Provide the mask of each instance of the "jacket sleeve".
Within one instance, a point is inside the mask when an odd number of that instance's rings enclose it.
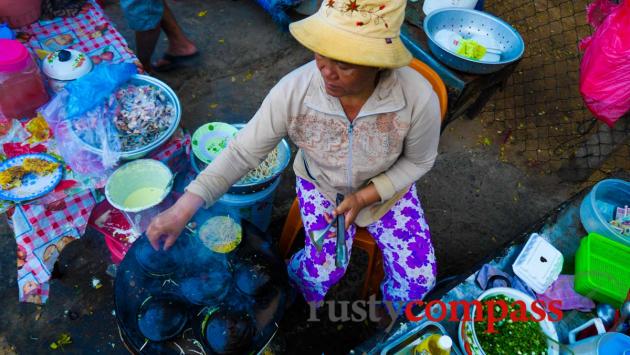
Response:
[[[262,161],[277,145],[283,137],[287,136],[287,128],[289,104],[286,98],[291,95],[285,82],[281,81],[269,93],[252,119],[239,132],[234,139],[230,141],[227,148],[217,157],[187,186],[186,191],[190,192],[203,198],[206,208],[215,202],[235,183],[251,170],[258,166]]]
[[[431,169],[436,159],[441,125],[441,120],[439,100],[435,92],[431,91],[426,104],[418,106],[418,110],[413,110],[413,115],[409,132],[405,140],[402,154],[389,170],[371,179],[380,196],[382,201],[386,201],[418,180]]]

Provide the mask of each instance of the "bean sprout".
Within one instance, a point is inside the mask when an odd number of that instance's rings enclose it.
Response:
[[[252,170],[247,173],[239,182],[239,184],[246,184],[263,180],[273,175],[274,171],[278,164],[278,147],[271,151],[263,162],[259,166]]]

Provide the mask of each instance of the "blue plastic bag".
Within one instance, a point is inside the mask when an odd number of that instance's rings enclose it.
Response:
[[[107,98],[119,87],[137,73],[137,68],[134,64],[128,63],[120,63],[122,64],[102,65],[97,66],[92,72],[69,84],[64,88],[68,91],[68,96],[66,106],[66,118],[72,119],[83,114],[104,103]]]

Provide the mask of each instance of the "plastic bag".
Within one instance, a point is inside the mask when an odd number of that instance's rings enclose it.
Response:
[[[116,165],[121,155],[119,135],[113,121],[119,109],[119,104],[115,97],[116,89],[129,80],[136,71],[135,64],[116,64],[118,65],[99,66],[93,72],[70,84],[53,98],[50,102],[39,111],[48,123],[56,140],[58,149],[65,162],[77,173],[100,180]]]
[[[79,116],[104,102],[115,90],[137,73],[137,68],[134,64],[128,63],[120,63],[122,64],[104,65],[98,66],[91,72],[77,80],[68,84],[65,88],[69,95],[67,100],[66,117],[71,118]]]
[[[588,109],[599,119],[612,127],[617,120],[630,110],[630,0],[626,0],[618,5],[614,5],[608,0],[597,0],[588,7],[588,19],[596,29],[593,35],[582,40],[580,47],[585,51],[580,67],[580,92]]]

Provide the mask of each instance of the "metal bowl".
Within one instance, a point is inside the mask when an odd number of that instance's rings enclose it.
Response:
[[[127,151],[121,152],[121,159],[126,160],[134,160],[145,156],[152,151],[159,147],[165,142],[172,137],[179,125],[182,111],[179,99],[173,90],[165,83],[155,78],[145,75],[135,74],[128,83],[138,85],[150,85],[159,88],[173,105],[175,114],[169,127],[163,132],[152,142],[148,145]],[[70,130],[88,151],[100,155],[103,153],[102,149],[94,146],[90,144],[81,138],[74,129]]]
[[[523,39],[515,29],[504,21],[496,17],[477,10],[456,8],[447,8],[433,12],[424,19],[424,30],[427,35],[429,48],[438,59],[448,66],[457,70],[474,74],[487,74],[495,72],[516,61],[522,57],[525,48]],[[485,44],[491,43],[491,47],[499,49],[502,53],[500,62],[489,62],[479,61],[461,56],[448,50],[433,39],[439,30],[450,30],[466,38],[474,37],[484,39]]]

